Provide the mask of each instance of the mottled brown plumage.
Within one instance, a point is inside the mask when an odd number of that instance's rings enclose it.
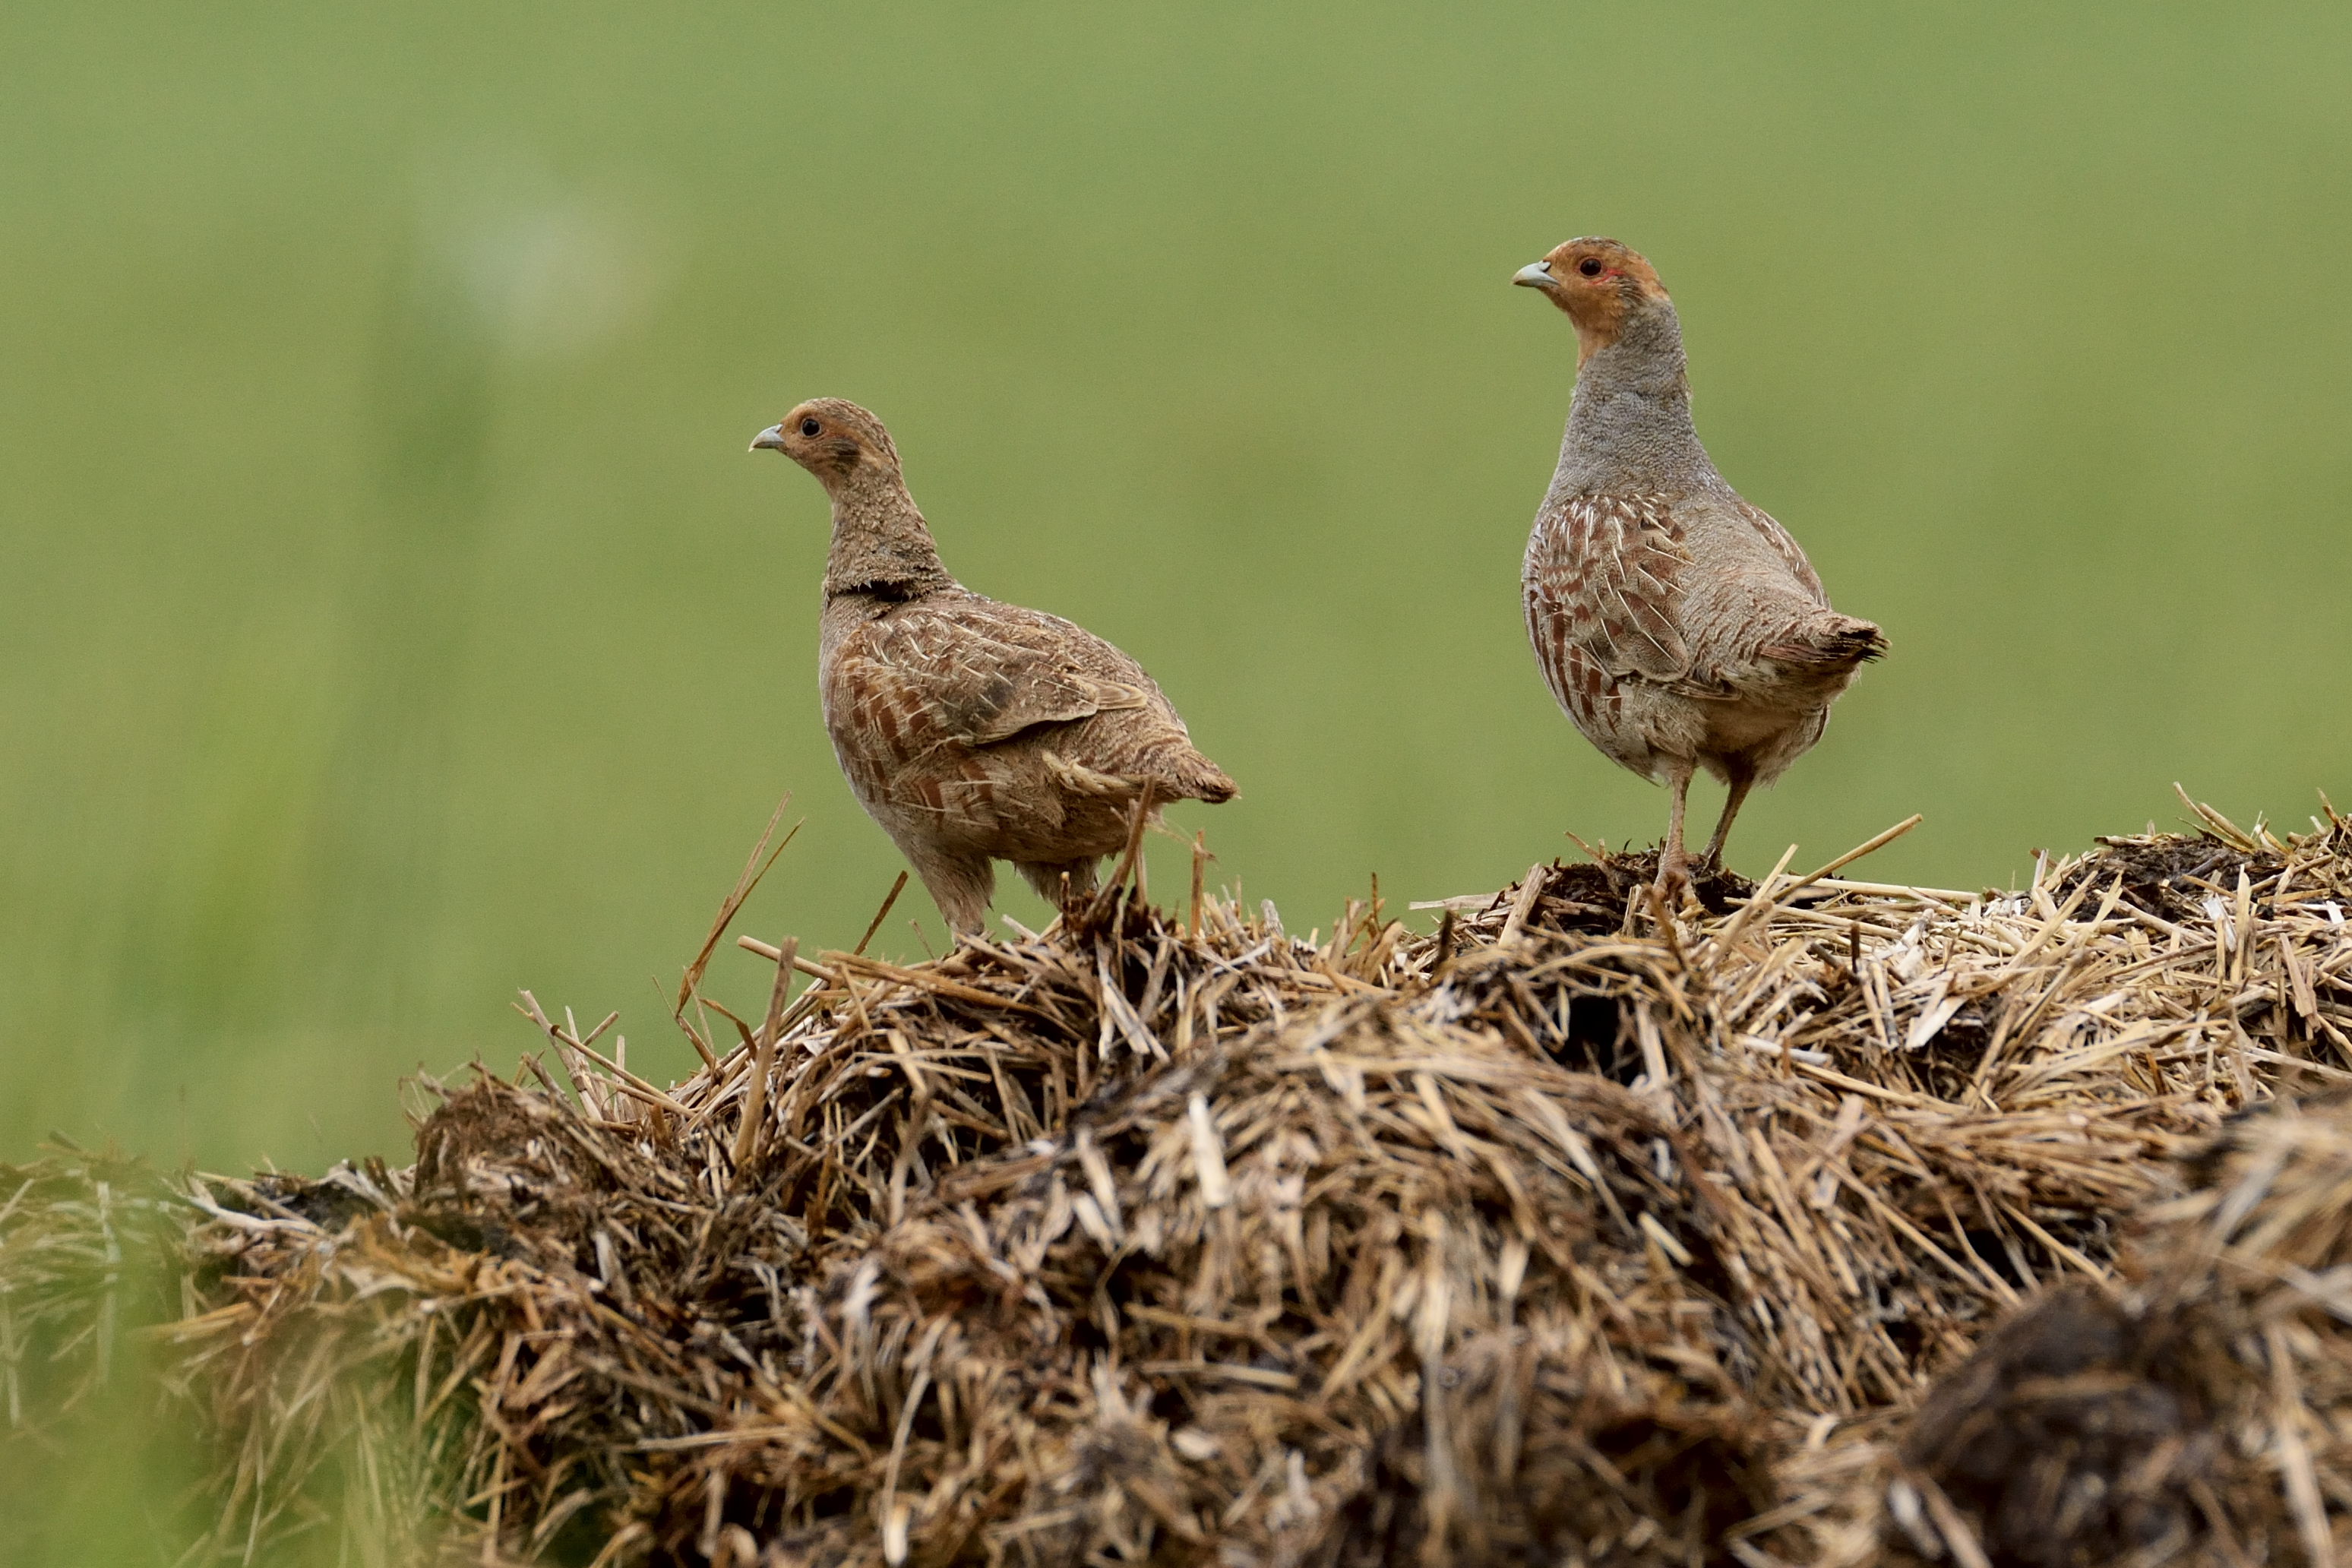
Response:
[[[1730,795],[1703,860],[1718,865],[1732,821],[1752,785],[1770,783],[1822,736],[1831,706],[1861,665],[1887,647],[1876,626],[1835,612],[1800,546],[1773,519],[1732,490],[1710,462],[1693,427],[1678,319],[1657,274],[1641,256],[1612,239],[1570,240],[1516,275],[1514,282],[1541,289],[1571,318],[1579,335],[1578,379],[1554,479],[1537,517],[1523,565],[1523,600],[1530,639],[1551,691],[1581,732],[1613,761],[1672,789],[1668,837],[1658,872],[1661,891],[1674,892],[1688,875],[1682,837],[1687,785],[1699,766],[1727,782]]]
[[[957,931],[978,931],[993,888],[993,860],[1009,859],[1042,895],[1057,901],[1092,892],[1098,858],[1124,847],[1137,801],[1148,787],[1152,806],[1184,798],[1223,803],[1236,794],[1233,781],[1192,746],[1185,726],[1151,679],[1122,651],[1065,619],[990,599],[963,588],[942,568],[927,525],[905,487],[896,449],[880,420],[851,402],[824,397],[802,405],[752,444],[782,451],[821,480],[832,502],[832,533],[821,618],[820,683],[826,724],[841,769],[859,802],[897,844]]]

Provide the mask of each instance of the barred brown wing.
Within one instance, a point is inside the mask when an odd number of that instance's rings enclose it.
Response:
[[[918,752],[927,738],[983,747],[1006,740],[1039,724],[1081,721],[1103,712],[1148,707],[1152,692],[1139,680],[1121,680],[1084,668],[1079,657],[1097,650],[1071,647],[1074,637],[1099,642],[1073,626],[1034,613],[1003,614],[1009,607],[985,603],[911,606],[871,623],[844,652],[837,676],[866,719]],[[1125,663],[1108,644],[1100,650]]]
[[[1802,550],[1790,533],[1774,519],[1760,509],[1742,500],[1738,502],[1740,513],[1781,559],[1799,585],[1815,603],[1826,605],[1828,601],[1824,587]]]
[[[1635,678],[1664,685],[1681,685],[1690,679],[1692,657],[1679,628],[1680,575],[1690,563],[1680,526],[1662,498],[1644,495],[1588,495],[1545,510],[1530,539],[1522,574],[1529,635],[1554,689],[1565,701],[1597,680]]]

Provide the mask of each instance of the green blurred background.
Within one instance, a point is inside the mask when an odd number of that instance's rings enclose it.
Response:
[[[2352,13],[2338,7],[1744,6],[975,7],[236,6],[21,4],[0,10],[0,1158],[23,1158],[47,1129],[223,1168],[404,1152],[396,1078],[532,1047],[511,994],[623,1016],[634,1062],[664,1078],[691,1062],[660,1004],[780,793],[807,822],[738,928],[822,948],[853,942],[899,863],[836,776],[815,705],[814,650],[825,509],[813,481],[746,442],[803,395],[852,395],[887,419],[951,568],[976,588],[1076,617],[1143,660],[1244,796],[1171,815],[1302,931],[1379,879],[1394,900],[1491,889],[1582,837],[1654,840],[1664,797],[1602,761],[1556,713],[1521,640],[1516,567],[1572,385],[1572,332],[1509,274],[1571,234],[1613,233],[1655,260],[1684,312],[1703,434],[1731,480],[1793,527],[1843,607],[1883,623],[1895,651],[1845,699],[1825,742],[1743,818],[1734,859],[1758,874],[1792,840],[1810,865],[1918,810],[1927,825],[1869,865],[1879,878],[2005,884],[2032,854],[2176,817],[2173,778],[2232,815],[2302,824],[2318,785],[2352,797],[2344,654],[2352,342]],[[766,966],[730,948],[713,969],[718,994],[752,1005]],[[940,922],[911,896],[879,944],[919,955]],[[1181,885],[1182,852],[1161,846],[1157,885]]]

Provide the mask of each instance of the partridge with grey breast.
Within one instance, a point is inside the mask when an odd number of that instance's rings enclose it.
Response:
[[[1689,881],[1683,836],[1687,786],[1701,766],[1728,784],[1728,797],[1702,863],[1718,867],[1732,822],[1752,786],[1772,781],[1822,737],[1831,706],[1863,665],[1888,647],[1876,625],[1835,612],[1806,555],[1779,522],[1738,495],[1718,474],[1695,432],[1678,317],[1654,270],[1638,253],[1610,238],[1570,240],[1515,275],[1514,283],[1539,289],[1570,318],[1579,337],[1578,374],[1557,468],[1536,520],[1523,564],[1523,601],[1529,638],[1552,694],[1585,737],[1614,762],[1671,789],[1670,821],[1656,884],[1670,898]]]
[[[993,860],[1010,860],[1038,893],[1056,901],[1092,893],[1099,858],[1125,847],[1138,800],[1223,802],[1236,795],[1235,784],[1192,745],[1184,724],[1152,679],[1125,653],[1068,621],[971,593],[944,570],[926,522],[906,489],[896,447],[879,419],[853,403],[825,397],[802,404],[751,444],[782,452],[820,480],[832,502],[832,538],[823,588],[819,674],[825,723],[843,773],[858,801],[897,845],[958,932],[978,932],[993,889]]]

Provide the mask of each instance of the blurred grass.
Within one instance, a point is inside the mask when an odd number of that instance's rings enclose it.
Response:
[[[1515,572],[1570,392],[1572,335],[1508,274],[1570,234],[1613,232],[1655,259],[1685,313],[1703,433],[1730,479],[1797,531],[1843,606],[1885,625],[1896,651],[1845,700],[1826,742],[1742,819],[1737,860],[1823,859],[1915,809],[1929,820],[1870,868],[1937,883],[2004,882],[2048,847],[2173,817],[2173,777],[2234,815],[2302,817],[2315,784],[2352,796],[2343,578],[2352,321],[2338,279],[2352,229],[2352,16],[2326,7],[1576,7],[1200,9],[713,6],[656,22],[623,8],[26,5],[0,12],[0,1158],[52,1127],[223,1168],[403,1152],[395,1076],[531,1046],[504,1005],[518,984],[621,1026],[657,1077],[689,1061],[657,1007],[779,793],[810,821],[745,916],[748,930],[853,942],[898,863],[834,773],[812,679],[824,509],[811,480],[744,444],[801,396],[853,395],[887,418],[951,567],[977,588],[1077,617],[1147,663],[1244,797],[1176,816],[1302,931],[1378,878],[1394,900],[1492,888],[1580,836],[1654,839],[1664,797],[1601,760],[1554,711],[1521,641]],[[910,954],[941,928],[918,896],[878,941]],[[730,952],[714,971],[721,994],[755,995],[760,964]]]

